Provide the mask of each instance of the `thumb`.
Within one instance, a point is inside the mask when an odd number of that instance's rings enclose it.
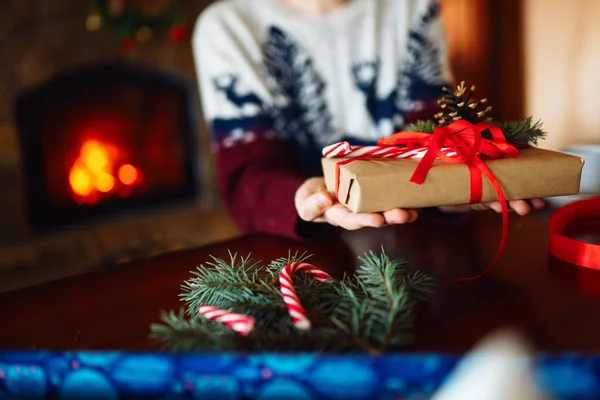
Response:
[[[302,200],[299,204],[298,209],[298,213],[301,218],[306,221],[313,221],[322,216],[324,212],[332,206],[333,206],[333,200],[331,195],[326,191],[319,191]]]

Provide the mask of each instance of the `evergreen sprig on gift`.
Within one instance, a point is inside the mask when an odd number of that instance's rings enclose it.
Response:
[[[298,331],[292,324],[278,284],[279,273],[288,263],[308,260],[307,254],[290,256],[273,261],[267,266],[250,259],[231,255],[229,260],[214,258],[212,262],[198,267],[194,277],[185,282],[181,296],[186,305],[186,310],[164,312],[161,317],[162,323],[151,325],[151,337],[168,349],[179,351],[245,350],[250,351],[364,351],[375,354],[409,345],[412,340],[414,326],[419,313],[430,299],[435,286],[432,278],[411,268],[405,261],[390,259],[383,250],[379,254],[370,252],[359,258],[362,264],[354,276],[345,275],[341,280],[330,283],[322,283],[305,274],[294,276],[294,285],[313,326],[309,331]],[[206,304],[256,318],[256,326],[250,335],[244,337],[217,322],[208,320],[198,314],[199,306]]]
[[[519,121],[501,122],[495,121],[490,115],[492,108],[488,103],[487,99],[477,100],[473,97],[474,86],[467,88],[463,80],[454,92],[447,88],[443,88],[445,93],[438,102],[441,108],[440,112],[435,115],[435,120],[420,120],[405,127],[405,131],[428,133],[432,134],[437,126],[445,126],[462,119],[474,124],[481,123],[486,123],[497,126],[501,129],[508,142],[521,145],[537,145],[539,140],[545,137],[546,133],[543,129],[541,120],[535,121],[531,116]],[[490,131],[484,131],[482,136],[491,139]]]
[[[526,145],[538,145],[538,140],[544,138],[546,134],[542,127],[542,122],[539,120],[534,122],[532,117],[530,116],[521,121],[499,122],[492,121],[491,124],[498,126],[502,131],[509,142]]]

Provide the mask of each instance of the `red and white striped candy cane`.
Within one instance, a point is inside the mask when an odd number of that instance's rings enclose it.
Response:
[[[330,282],[332,277],[320,269],[310,264],[301,262],[293,262],[285,266],[280,273],[279,279],[280,281],[280,287],[284,300],[293,323],[297,329],[306,330],[311,329],[311,324],[293,285],[292,276],[296,273],[308,273],[315,279],[322,282]]]
[[[234,313],[230,311],[204,304],[200,307],[199,314],[208,319],[214,321],[219,322],[235,331],[241,335],[246,336],[251,333],[254,328],[256,322],[254,318],[252,317],[240,314]]]
[[[344,141],[330,145],[324,148],[322,153],[325,158],[355,158],[367,155],[374,158],[382,158],[405,159],[409,158],[414,159],[422,159],[429,148],[423,147],[409,149],[393,146],[352,146],[347,142]],[[443,148],[442,151],[447,151],[446,155],[451,156],[457,154],[454,152],[449,152],[447,148]]]

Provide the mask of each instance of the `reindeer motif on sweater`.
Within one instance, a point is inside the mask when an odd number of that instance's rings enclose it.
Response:
[[[327,82],[309,55],[292,34],[280,26],[270,25],[261,49],[261,60],[257,68],[260,72],[271,97],[269,101],[252,92],[244,92],[240,86],[238,76],[228,73],[213,77],[212,81],[215,90],[240,111],[233,117],[216,116],[212,121],[213,138],[218,145],[228,146],[253,140],[258,137],[277,137],[289,144],[291,148],[300,149],[309,164],[317,162],[321,148],[337,140],[347,140],[355,144],[372,144],[378,138],[360,131],[345,131],[340,134],[333,121],[331,108],[326,98]],[[362,94],[365,109],[379,137],[388,135],[403,128],[411,114],[429,106],[439,97],[443,86],[448,83],[443,73],[437,39],[431,27],[439,21],[439,5],[433,1],[409,32],[402,62],[392,89],[382,95],[378,93],[382,55],[377,58],[358,61],[341,67],[340,74],[349,74],[355,91]]]

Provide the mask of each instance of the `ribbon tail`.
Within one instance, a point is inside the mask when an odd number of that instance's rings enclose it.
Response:
[[[483,190],[482,186],[483,184],[482,171],[478,168],[472,165],[468,165],[469,169],[470,179],[470,185],[469,204],[475,204],[481,202],[482,194]]]
[[[429,148],[426,153],[418,164],[410,179],[410,183],[411,182],[419,185],[423,183],[428,173],[437,157],[436,153]]]
[[[494,258],[491,263],[487,266],[483,272],[474,277],[458,279],[460,281],[470,281],[478,279],[487,274],[493,268],[500,258],[505,248],[508,236],[508,222],[509,217],[508,208],[505,195],[499,182],[492,172],[481,159],[475,158],[473,161],[476,167],[483,173],[493,186],[497,194],[497,196],[501,206],[502,224],[501,240]]]

